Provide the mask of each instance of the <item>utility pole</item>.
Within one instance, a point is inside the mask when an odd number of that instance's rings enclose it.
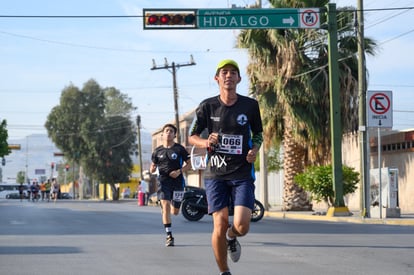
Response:
[[[140,132],[141,126],[141,118],[139,114],[137,117],[137,122],[136,120],[137,125],[138,143],[138,153],[139,157],[140,171],[140,175],[142,181],[144,179],[143,174],[143,170],[142,155],[141,138],[141,130]]]
[[[368,162],[367,137],[366,114],[366,70],[365,57],[364,34],[363,0],[358,0],[357,7],[357,26],[358,48],[358,86],[359,94],[358,92],[359,102],[359,129],[360,151],[360,172],[361,176],[360,193],[360,199],[361,217],[370,217],[370,192],[369,179]]]
[[[196,63],[195,63],[192,55],[190,55],[190,62],[187,63],[177,64],[174,61],[170,66],[166,58],[163,66],[157,66],[154,59],[152,60],[153,62],[153,66],[150,70],[166,69],[170,71],[172,73],[173,77],[173,93],[174,101],[175,117],[177,132],[177,141],[180,145],[181,144],[181,140],[180,129],[179,121],[178,100],[178,91],[176,79],[176,72],[180,67],[196,65]]]
[[[26,135],[26,152],[25,165],[25,169],[24,182],[25,184],[29,183],[28,180],[28,138]]]
[[[268,189],[268,183],[267,158],[265,144],[263,143],[259,150],[260,172],[260,200],[263,204],[265,208],[265,210],[269,210]],[[257,0],[256,3],[256,8],[262,9],[262,2],[261,0]]]
[[[338,33],[337,32],[337,19],[336,4],[330,3],[327,5],[328,27],[328,53],[329,73],[330,105],[330,118],[332,151],[333,173],[333,177],[335,196],[335,205],[328,210],[327,216],[332,216],[349,215],[349,210],[345,205],[343,195],[342,154],[341,150],[342,146],[342,138],[341,115],[339,91],[340,93],[339,80],[338,55],[337,40]]]

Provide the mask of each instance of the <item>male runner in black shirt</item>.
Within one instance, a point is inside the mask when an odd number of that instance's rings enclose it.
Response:
[[[172,235],[172,226],[171,214],[178,215],[181,202],[174,198],[174,194],[180,194],[177,192],[183,192],[185,184],[183,173],[191,168],[189,155],[185,148],[181,144],[175,143],[174,139],[175,139],[177,131],[176,127],[171,124],[167,124],[163,127],[162,132],[163,144],[155,149],[152,155],[152,161],[149,172],[154,173],[158,167],[159,174],[158,197],[161,203],[162,213],[162,221],[164,225],[167,236],[165,246],[174,246],[174,239]]]
[[[213,217],[214,227],[212,235],[212,245],[217,264],[221,275],[231,275],[227,262],[227,252],[232,261],[236,262],[240,259],[241,247],[236,237],[246,235],[249,230],[251,215],[254,204],[254,194],[255,184],[254,163],[262,141],[262,124],[258,102],[251,98],[237,94],[236,88],[241,79],[238,65],[235,61],[227,59],[220,62],[216,69],[215,79],[219,86],[220,95],[202,100],[196,111],[195,122],[190,134],[189,142],[200,148],[207,148],[211,153],[209,160],[209,171],[206,171],[205,184],[208,203],[208,211]],[[233,224],[229,226],[229,215],[228,208],[230,197],[234,203],[234,211]],[[200,135],[206,128],[208,132],[208,138],[204,139]]]

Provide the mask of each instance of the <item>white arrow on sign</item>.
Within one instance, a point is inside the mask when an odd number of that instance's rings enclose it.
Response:
[[[291,16],[288,18],[283,18],[282,22],[284,23],[282,24],[290,24],[292,26],[295,22],[294,18],[292,18]]]

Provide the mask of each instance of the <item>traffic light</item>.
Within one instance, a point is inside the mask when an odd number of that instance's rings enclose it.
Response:
[[[69,170],[69,165],[67,163],[65,167],[66,172],[70,171]]]
[[[144,19],[144,29],[196,29],[196,10],[180,9],[143,9]]]
[[[55,164],[53,161],[51,164],[51,168],[53,171]]]
[[[6,162],[6,160],[3,156],[2,161],[2,166],[5,166]]]

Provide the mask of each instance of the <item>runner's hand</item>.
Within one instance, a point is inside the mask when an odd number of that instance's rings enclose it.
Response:
[[[173,178],[177,178],[181,173],[181,171],[179,168],[178,170],[174,170],[169,173],[169,176]]]
[[[246,158],[247,162],[250,163],[254,163],[256,159],[257,151],[254,147],[253,149],[251,149],[249,150],[247,155]]]

